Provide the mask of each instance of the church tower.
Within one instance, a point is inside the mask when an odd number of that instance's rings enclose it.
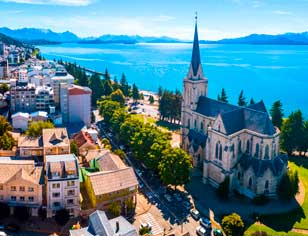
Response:
[[[184,85],[183,92],[182,110],[181,114],[182,132],[182,145],[184,149],[186,149],[185,144],[185,137],[187,137],[188,132],[192,123],[192,112],[196,110],[197,104],[200,96],[207,96],[208,84],[208,80],[204,75],[201,63],[201,59],[200,55],[198,34],[197,19],[197,14],[195,20],[195,28],[193,46],[192,56],[190,65],[188,73],[184,79],[183,84]]]

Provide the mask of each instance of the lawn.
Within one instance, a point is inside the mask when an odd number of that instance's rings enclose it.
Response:
[[[150,124],[154,124],[156,123],[156,119],[155,119],[152,117],[141,114],[132,114],[132,116],[141,122],[150,123]]]
[[[286,233],[281,231],[279,232],[272,229],[264,225],[261,225],[256,223],[252,225],[245,231],[244,236],[250,236],[257,231],[261,231],[266,232],[268,236],[303,236],[307,234],[295,233],[297,232],[291,232],[291,231]]]
[[[244,235],[249,235],[257,230],[262,230],[266,232],[271,235],[305,235],[289,231],[293,228],[308,230],[308,193],[307,195],[308,187],[308,158],[302,157],[291,157],[289,161],[289,167],[293,170],[298,170],[299,177],[305,188],[306,192],[302,206],[289,212],[281,214],[275,214],[262,216],[261,220],[264,225],[254,224],[247,229]]]

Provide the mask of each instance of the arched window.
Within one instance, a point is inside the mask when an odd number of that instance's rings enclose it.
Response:
[[[190,119],[187,120],[187,126],[189,130],[190,128]]]
[[[194,123],[194,128],[197,129],[197,120],[195,120]]]
[[[202,121],[200,124],[200,128],[203,132],[204,126],[203,122]]]
[[[259,155],[259,144],[257,143],[256,146],[255,155],[258,159]]]
[[[268,189],[269,187],[269,182],[270,181],[266,180],[265,185],[265,189]]]
[[[242,151],[241,144],[242,146],[241,140],[239,140],[238,145],[238,153],[242,153]]]
[[[249,155],[250,151],[250,142],[251,141],[247,140],[246,147],[246,151]]]
[[[218,154],[219,150],[219,143],[216,143],[216,147],[215,154],[216,159],[218,159],[219,153]]]
[[[222,144],[220,144],[219,151],[219,160],[222,160]]]
[[[252,186],[252,178],[250,176],[249,181],[249,182],[248,185],[249,183],[249,188],[253,187]]]
[[[269,159],[269,147],[268,143],[265,147],[265,150],[264,159]]]

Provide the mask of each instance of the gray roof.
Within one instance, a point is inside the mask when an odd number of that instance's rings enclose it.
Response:
[[[261,101],[253,105],[246,107],[241,107],[218,101],[209,98],[201,95],[198,102],[196,112],[206,116],[213,117],[217,117],[220,113],[225,128],[226,130],[226,134],[229,135],[239,131],[243,129],[247,129],[261,134],[271,135],[275,134],[276,131],[271,121],[264,104],[263,101]]]
[[[104,211],[97,210],[89,216],[89,224],[88,231],[94,235],[105,236],[113,236],[114,233],[112,228]]]
[[[199,47],[198,32],[197,26],[197,22],[196,21],[195,28],[194,38],[193,45],[193,50],[192,55],[191,64],[193,71],[193,75],[196,76],[200,65],[201,64],[201,60]]]
[[[268,160],[260,159],[253,157],[250,156],[246,154],[243,154],[238,164],[239,165],[246,171],[247,170],[251,167],[257,177],[261,177],[267,169],[271,170],[274,176],[279,176],[287,164],[288,159],[287,155],[281,154],[274,158],[275,159]]]
[[[138,234],[136,228],[126,220],[123,216],[120,216],[113,219],[109,220],[109,222],[113,230],[117,235],[126,236],[138,236]],[[117,221],[119,224],[119,230],[120,231],[116,232],[117,225],[116,227]]]

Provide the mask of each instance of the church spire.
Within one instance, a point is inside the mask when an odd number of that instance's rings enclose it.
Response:
[[[193,71],[193,75],[196,76],[198,72],[199,67],[201,64],[200,52],[199,47],[198,31],[197,22],[197,13],[196,11],[195,22],[195,30],[194,34],[193,49],[191,62],[191,66]]]

